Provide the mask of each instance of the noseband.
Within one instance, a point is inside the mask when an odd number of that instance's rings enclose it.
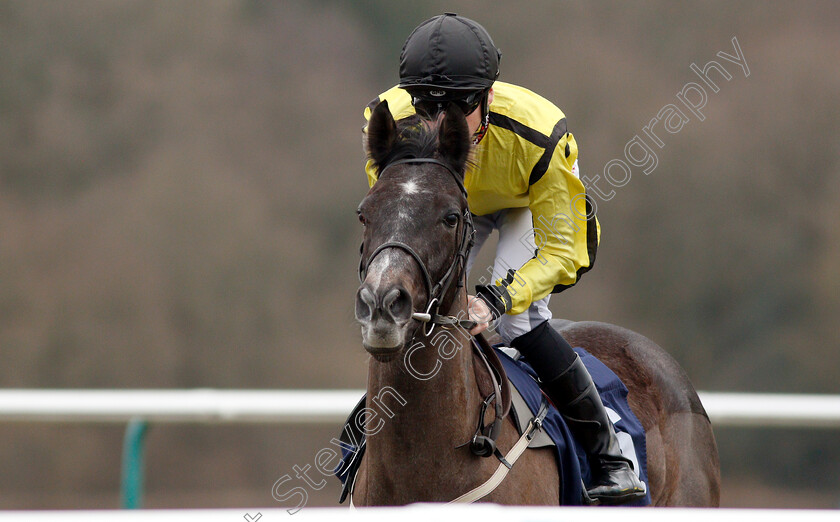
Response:
[[[468,207],[464,212],[458,248],[452,263],[446,272],[436,284],[432,284],[432,280],[426,265],[414,249],[405,243],[398,241],[390,241],[379,245],[367,259],[360,258],[359,275],[361,283],[365,280],[368,268],[377,255],[388,248],[398,248],[409,254],[418,264],[422,272],[428,300],[425,309],[425,313],[415,312],[412,317],[418,321],[432,323],[431,329],[423,331],[427,336],[431,334],[435,324],[448,325],[458,325],[469,329],[476,324],[471,321],[462,320],[455,317],[439,315],[440,300],[445,295],[456,276],[465,276],[466,261],[474,242],[475,230]],[[442,166],[451,174],[465,199],[467,193],[460,176],[450,165],[440,160],[432,158],[410,158],[397,161],[388,165],[380,174],[384,173],[390,167],[401,164],[409,164],[430,163]],[[459,280],[459,287],[463,284]]]

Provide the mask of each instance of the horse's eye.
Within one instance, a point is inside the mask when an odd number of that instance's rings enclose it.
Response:
[[[459,219],[459,214],[455,213],[450,213],[445,216],[444,220],[446,224],[450,227],[456,227],[458,223]]]
[[[364,226],[366,226],[367,222],[365,217],[364,216],[361,212],[362,211],[357,211],[357,216],[360,223]]]

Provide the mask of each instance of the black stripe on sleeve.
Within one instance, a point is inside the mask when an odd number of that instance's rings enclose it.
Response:
[[[554,150],[562,137],[567,133],[566,119],[564,118],[557,122],[549,138],[543,154],[531,171],[529,179],[529,185],[532,185],[539,181],[546,172],[549,166]]]
[[[558,293],[569,288],[578,282],[583,275],[591,269],[594,265],[597,253],[598,243],[598,235],[596,217],[592,207],[590,197],[586,194],[585,199],[587,217],[586,229],[587,252],[589,260],[588,266],[577,269],[575,283],[568,285],[556,285],[551,293]]]
[[[493,125],[513,132],[533,144],[544,148],[548,146],[550,138],[536,130],[521,123],[507,116],[495,112],[491,112],[489,122]]]

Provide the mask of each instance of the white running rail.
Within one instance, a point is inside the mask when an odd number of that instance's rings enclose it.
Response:
[[[364,392],[360,390],[231,390],[207,389],[181,390],[63,390],[0,389],[0,422],[89,422],[124,423],[134,419],[142,419],[149,422],[213,423],[341,423]],[[840,395],[803,395],[700,392],[701,401],[715,426],[762,426],[820,428],[840,428]]]

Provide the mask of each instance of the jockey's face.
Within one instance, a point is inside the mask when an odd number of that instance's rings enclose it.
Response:
[[[479,100],[476,100],[474,104],[469,107],[466,106],[465,102],[444,102],[436,103],[427,99],[414,98],[412,102],[417,113],[426,118],[434,119],[439,115],[439,111],[444,110],[448,104],[453,103],[459,106],[465,113],[467,123],[471,133],[475,133],[480,126],[482,113]],[[487,94],[487,101],[488,105],[492,103],[494,95],[492,87]]]
[[[466,119],[468,126],[471,135],[475,133],[478,129],[481,123],[482,112],[479,107],[466,116]],[[491,88],[489,91],[487,101],[488,105],[492,104],[494,97],[494,90]]]

